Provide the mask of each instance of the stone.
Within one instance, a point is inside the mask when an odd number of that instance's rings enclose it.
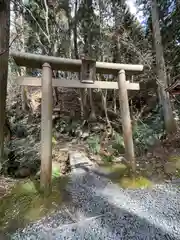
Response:
[[[148,152],[147,154],[147,158],[150,158],[154,155],[152,153]]]
[[[25,127],[23,126],[17,126],[16,129],[16,136],[19,138],[27,137],[27,132]]]
[[[88,138],[89,136],[89,132],[83,132],[81,136],[82,139],[84,140]]]
[[[97,125],[93,125],[91,128],[91,131],[94,132],[98,132],[102,130],[102,126],[100,125],[101,126]]]
[[[115,163],[119,163],[126,162],[128,161],[122,156],[120,156],[113,159],[114,164]]]
[[[15,172],[15,176],[19,178],[23,178],[28,177],[31,175],[31,171],[30,168],[24,167],[23,167],[19,169]]]
[[[176,172],[176,164],[172,162],[167,162],[166,164],[165,162],[164,169],[165,173],[168,174],[175,174]]]

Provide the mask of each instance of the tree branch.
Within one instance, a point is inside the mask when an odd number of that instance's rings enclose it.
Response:
[[[0,55],[1,56],[8,52],[9,49],[17,38],[18,38],[19,34],[17,34],[11,42],[8,47],[8,48],[1,52]]]
[[[48,40],[50,44],[50,42],[49,36],[50,36],[48,21],[49,15],[48,5],[46,0],[44,0],[45,10],[46,8],[45,15],[46,29],[48,36]]]
[[[50,42],[49,37],[42,28],[35,17],[34,16],[31,10],[29,10],[23,3],[19,3],[18,2],[19,6],[25,8],[29,13],[33,19],[36,23],[42,33],[47,39],[50,44]],[[13,1],[16,5],[17,3],[16,1]]]

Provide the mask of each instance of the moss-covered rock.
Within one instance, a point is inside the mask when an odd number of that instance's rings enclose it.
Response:
[[[167,161],[164,166],[164,170],[166,174],[174,174],[178,171],[176,170],[180,170],[180,156],[172,156],[168,159],[168,163]]]
[[[128,171],[128,167],[124,164],[118,163],[119,164],[107,163],[100,166],[100,171],[107,177],[112,180],[115,180],[120,178],[124,176]]]
[[[134,189],[139,188],[144,188],[151,187],[153,185],[151,181],[150,182],[147,178],[141,177],[134,178],[126,177],[122,177],[124,178],[120,179],[119,184],[121,187],[126,188]]]
[[[63,201],[67,201],[67,196],[64,196],[65,192],[64,191],[64,185],[68,182],[66,178],[58,179],[57,177],[53,181],[52,190],[51,194],[47,196],[40,194],[39,187],[39,182],[35,181],[22,181],[16,184],[10,193],[0,200],[0,231],[8,229],[10,231],[12,228],[15,229],[19,227],[24,227],[25,224],[39,219],[48,213],[49,213],[56,209],[60,205],[61,205]]]

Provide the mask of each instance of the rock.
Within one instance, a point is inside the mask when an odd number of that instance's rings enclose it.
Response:
[[[82,137],[83,133],[83,131],[82,130],[78,128],[78,129],[75,130],[75,136],[80,137]],[[73,136],[73,135],[72,134],[72,136]]]
[[[180,159],[178,159],[175,164],[177,170],[178,169],[179,171],[180,167]]]
[[[40,177],[40,171],[41,173],[40,169],[36,174],[35,177],[35,179],[39,179]]]
[[[152,158],[153,154],[150,152],[147,153],[147,158]]]
[[[77,139],[75,138],[74,137],[71,141],[71,143],[75,144],[76,142],[77,144]]]
[[[53,114],[52,117],[52,121],[57,121],[55,120],[59,119],[59,114]]]
[[[16,109],[17,105],[17,101],[13,101],[12,103],[11,101],[11,109],[14,110]]]
[[[90,160],[97,163],[97,164],[101,164],[102,162],[101,156],[99,155],[89,154],[88,156]]]
[[[29,177],[31,174],[31,170],[30,169],[26,167],[23,167],[19,169],[15,172],[15,176],[18,178],[22,178]]]
[[[92,125],[91,130],[93,132],[100,132],[103,128],[104,130],[103,124],[102,126],[100,125]]]
[[[27,121],[28,123],[29,124],[33,122],[33,116],[34,115],[30,114],[29,113]]]
[[[61,167],[60,172],[61,170],[61,174],[65,175],[67,173],[68,169],[66,165],[64,163]]]
[[[88,133],[90,132],[83,132],[83,134],[81,136],[82,139],[84,140],[88,138],[90,134]]]
[[[114,164],[115,163],[127,163],[127,160],[122,156],[120,156],[113,159]]]
[[[164,169],[165,173],[168,174],[175,174],[176,172],[176,164],[172,162],[167,162],[166,164],[165,162]]]
[[[159,161],[157,163],[156,161],[155,167],[161,168],[163,165],[163,163]]]
[[[18,138],[22,138],[27,137],[28,133],[27,135],[27,131],[25,127],[23,126],[18,126],[17,124],[16,129],[16,135]]]

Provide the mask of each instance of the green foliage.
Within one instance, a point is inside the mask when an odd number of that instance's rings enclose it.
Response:
[[[142,153],[150,147],[154,145],[157,141],[158,140],[162,138],[165,133],[164,128],[164,124],[161,113],[161,109],[157,106],[154,110],[152,116],[146,119],[142,122],[142,121],[137,122],[137,123],[133,130],[133,136],[137,153]]]
[[[60,177],[60,169],[59,168],[54,166],[52,169],[52,179],[54,179]]]
[[[107,155],[101,154],[101,160],[105,163],[112,163],[114,158],[114,156],[112,155]]]
[[[61,133],[65,133],[68,125],[67,122],[68,121],[61,120],[59,121],[58,122],[55,127],[57,131],[59,131]]]
[[[61,133],[68,133],[73,136],[74,135],[75,135],[80,125],[80,123],[79,122],[74,120],[71,122],[63,120],[62,120],[58,121],[58,122],[55,127],[57,131],[59,131]]]
[[[52,138],[52,144],[55,145],[57,144],[57,142],[54,136]]]
[[[119,133],[115,132],[114,137],[114,141],[112,145],[112,148],[116,150],[118,154],[119,153],[124,153],[124,142],[123,138]]]
[[[167,67],[171,67],[168,70],[173,77],[178,75],[180,72],[179,63],[180,59],[179,55],[180,49],[180,45],[178,44],[179,40],[180,32],[180,9],[178,6],[178,1],[162,0],[157,0],[158,5],[158,9],[159,21],[161,30],[162,42],[164,51],[164,55],[166,64]],[[151,2],[153,1],[147,0],[136,0],[138,6],[143,12],[144,18],[146,22],[145,26],[147,35],[146,36],[146,37],[152,46],[153,45],[152,36],[152,31],[151,10]]]
[[[98,154],[100,151],[100,140],[99,136],[93,136],[89,138],[88,137],[87,142],[88,144],[90,149],[93,154]]]
[[[136,147],[139,153],[139,151],[142,151],[147,150],[150,146],[154,145],[156,139],[153,135],[154,133],[153,129],[148,126],[147,124],[141,123],[135,126],[133,133],[133,136]]]

